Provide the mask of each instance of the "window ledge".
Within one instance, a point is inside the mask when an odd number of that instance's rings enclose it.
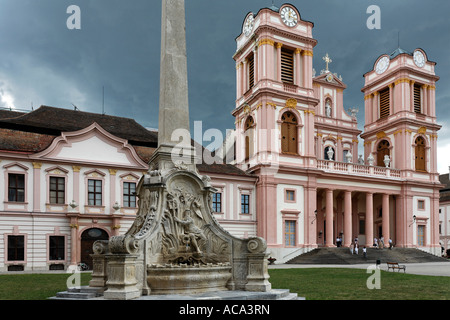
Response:
[[[2,203],[6,204],[19,205],[28,205],[28,202],[23,202],[9,201],[5,201]]]

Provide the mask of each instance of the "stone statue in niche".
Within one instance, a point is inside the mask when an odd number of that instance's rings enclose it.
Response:
[[[330,146],[327,148],[327,152],[328,160],[333,161],[334,152],[333,150]]]
[[[331,118],[332,109],[331,108],[331,102],[328,98],[326,101],[325,112],[326,110],[326,116],[329,118]]]

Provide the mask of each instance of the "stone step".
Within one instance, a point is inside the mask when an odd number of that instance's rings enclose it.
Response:
[[[78,292],[73,292],[65,291],[63,292],[59,292],[56,294],[56,298],[65,299],[83,300],[96,298],[98,296],[94,293]]]
[[[367,253],[367,258],[364,258],[362,252],[362,248],[360,247],[358,255],[354,254],[352,255],[349,248],[344,248],[319,248],[294,258],[287,262],[287,264],[347,264],[370,263],[374,263],[379,260],[383,263],[390,261],[402,263],[412,263],[435,262],[445,261],[445,259],[430,254],[414,248],[394,248],[391,250],[387,248],[383,249],[368,248]]]

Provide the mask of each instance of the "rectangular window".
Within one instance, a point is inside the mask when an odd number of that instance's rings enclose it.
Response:
[[[23,174],[14,174],[10,173],[9,175],[8,173],[8,201],[13,202],[24,202],[25,200],[24,196],[25,192],[25,175]]]
[[[53,261],[60,260],[64,260],[65,258],[65,237],[63,236],[50,236],[49,239],[49,260]]]
[[[255,82],[255,77],[254,70],[255,72],[254,63],[254,55],[252,54],[248,59],[248,63],[249,81],[249,89],[250,89],[254,86]]]
[[[293,51],[285,49],[282,48],[281,53],[281,78],[282,82],[292,84],[294,83],[294,55]]]
[[[213,194],[213,212],[222,212],[221,203],[222,198],[222,194],[220,193],[217,193]]]
[[[424,210],[425,208],[425,201],[423,200],[418,200],[418,209],[420,210]]]
[[[8,237],[8,261],[24,261],[24,246],[25,242],[24,240],[24,236],[15,236],[11,235],[9,236]]]
[[[50,195],[49,199],[51,204],[64,204],[65,202],[65,178],[61,177],[50,177]]]
[[[102,181],[100,180],[90,180],[92,179],[88,180],[88,205],[93,206],[101,206],[102,204]]]
[[[286,190],[286,201],[293,202],[295,201],[295,191],[293,190]]]
[[[381,91],[380,92],[380,119],[388,117],[390,114],[390,90],[391,89],[387,88]]]
[[[296,230],[295,225],[295,221],[285,221],[285,245],[288,246],[295,246],[295,236]]]
[[[126,207],[135,208],[136,206],[136,193],[135,195],[136,189],[136,183],[132,182],[124,182],[123,185],[123,206]]]
[[[417,113],[422,113],[421,106],[421,89],[420,85],[415,84],[414,87],[414,112]]]
[[[241,195],[241,213],[245,214],[249,214],[250,213],[249,208],[249,195],[243,195],[245,194]]]

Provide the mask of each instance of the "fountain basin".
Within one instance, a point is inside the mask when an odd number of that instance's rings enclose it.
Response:
[[[151,289],[151,294],[189,294],[216,291],[223,291],[228,290],[227,283],[232,279],[232,269],[230,264],[219,264],[197,265],[192,266],[187,264],[175,265],[169,264],[164,266],[158,265],[152,265],[147,267],[147,282]]]

